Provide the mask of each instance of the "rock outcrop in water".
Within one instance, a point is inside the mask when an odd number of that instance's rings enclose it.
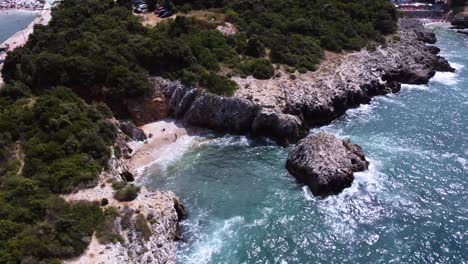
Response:
[[[308,185],[314,195],[324,196],[341,192],[345,188],[350,187],[354,179],[353,173],[366,170],[369,167],[362,150],[358,145],[352,144],[349,140],[341,141],[334,136],[323,132],[309,136],[301,140],[289,153],[286,165],[289,172],[299,181]]]

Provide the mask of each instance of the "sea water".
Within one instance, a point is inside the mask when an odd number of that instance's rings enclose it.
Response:
[[[173,150],[175,155],[156,163],[148,169],[142,183],[150,188],[174,191],[186,206],[188,215],[182,222],[183,240],[178,243],[177,263],[391,263],[468,263],[468,37],[447,30],[435,29],[441,53],[456,69],[456,73],[439,73],[426,85],[404,85],[398,94],[376,97],[371,103],[349,111],[342,117],[327,126],[311,130],[311,134],[323,129],[342,138],[349,138],[362,147],[370,163],[369,171],[356,174],[354,184],[340,194],[323,199],[312,196],[307,188],[297,182],[284,170],[288,149],[260,140],[253,140],[240,136],[229,136],[213,139],[194,138],[185,142],[191,146]]]
[[[17,32],[26,28],[34,19],[38,12],[37,11],[15,10],[0,10],[0,44],[6,40]]]

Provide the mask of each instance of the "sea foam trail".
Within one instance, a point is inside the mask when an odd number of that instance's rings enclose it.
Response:
[[[146,172],[147,169],[156,165],[160,166],[160,170],[166,170],[168,166],[172,164],[178,160],[188,151],[193,148],[202,141],[202,137],[185,135],[177,139],[178,140],[173,143],[165,147],[160,149],[160,151],[158,155],[159,157],[150,163],[137,169],[139,174],[142,175]]]
[[[188,228],[198,230],[198,234],[192,234],[196,239],[196,241],[192,247],[188,252],[182,252],[179,262],[190,264],[201,264],[210,263],[214,255],[221,252],[223,245],[228,241],[235,241],[234,237],[237,231],[245,221],[243,217],[239,216],[236,216],[231,218],[223,220],[211,220],[211,228],[214,228],[208,232],[199,227],[196,227],[192,224],[186,224]],[[202,234],[199,232],[205,232]]]
[[[463,70],[464,66],[464,65],[456,63],[450,63],[450,64],[455,70],[455,72],[436,72],[435,76],[429,81],[432,82],[436,82],[445,85],[449,86],[453,86],[458,84],[460,80],[459,75],[462,70]]]

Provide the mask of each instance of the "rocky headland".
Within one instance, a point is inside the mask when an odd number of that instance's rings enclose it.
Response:
[[[100,203],[104,210],[110,209],[116,212],[116,216],[105,221],[103,230],[99,230],[94,234],[86,251],[78,258],[65,261],[65,263],[176,263],[174,240],[180,239],[178,223],[185,214],[185,208],[178,200],[174,193],[168,191],[148,190],[142,186],[136,199],[129,201],[120,201],[115,198],[115,190],[112,185],[119,184],[129,184],[138,179],[139,175],[133,164],[132,156],[138,156],[142,152],[141,147],[134,147],[137,142],[131,139],[144,140],[149,136],[144,131],[136,127],[130,122],[120,122],[113,120],[119,128],[119,135],[113,150],[113,155],[109,161],[108,170],[102,172],[95,187],[86,189],[81,189],[74,193],[62,196],[69,202],[86,200]],[[158,151],[160,146],[152,144],[154,150]],[[152,141],[158,141],[159,137],[153,137]]]
[[[413,84],[425,84],[435,75],[436,71],[455,71],[445,59],[437,55],[439,48],[429,45],[436,42],[435,35],[425,29],[419,21],[411,19],[401,19],[399,25],[398,36],[372,51],[366,50],[342,55],[330,64],[323,63],[317,71],[298,75],[297,80],[292,80],[284,73],[280,72],[271,80],[257,80],[250,77],[245,79],[233,78],[239,85],[239,89],[233,97],[226,97],[210,94],[200,89],[186,86],[180,83],[156,78],[151,79],[154,88],[153,95],[139,103],[130,103],[130,113],[139,113],[134,115],[136,124],[146,122],[170,116],[177,118],[187,125],[207,128],[224,133],[246,134],[270,138],[282,145],[295,143],[306,136],[310,127],[328,123],[343,114],[348,109],[370,102],[372,96],[398,92],[402,83]]]

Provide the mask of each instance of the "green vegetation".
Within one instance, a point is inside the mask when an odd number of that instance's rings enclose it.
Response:
[[[145,28],[130,11],[129,1],[97,0],[82,1],[78,0],[64,0],[54,11],[50,26],[37,25],[34,33],[24,48],[18,48],[7,57],[2,73],[6,82],[20,81],[28,86],[34,94],[55,86],[64,85],[72,88],[80,94],[97,98],[105,98],[109,101],[117,101],[123,96],[143,96],[148,90],[147,75],[158,75],[172,79],[179,79],[188,84],[202,86],[212,93],[231,95],[236,87],[220,70],[224,68],[231,69],[231,73],[248,72],[258,78],[271,78],[270,63],[277,63],[314,71],[325,49],[336,51],[358,49],[366,46],[369,41],[383,41],[382,34],[393,33],[396,29],[397,11],[388,0],[317,0],[313,1],[285,0],[248,1],[244,0],[224,1],[213,0],[171,1],[162,1],[166,6],[188,12],[192,9],[215,8],[212,12],[216,22],[179,15],[174,21],[170,19],[154,28]],[[235,23],[241,33],[234,36],[225,36],[214,28],[225,20]],[[252,58],[266,59],[252,62]]]
[[[138,196],[138,194],[140,190],[140,188],[132,184],[130,184],[116,191],[114,195],[114,198],[119,201],[124,201],[126,202],[135,200]]]
[[[143,237],[146,241],[147,240],[150,238],[151,234],[151,229],[150,229],[146,220],[143,214],[137,214],[135,218],[135,227],[136,231],[140,233]]]
[[[68,192],[77,188],[95,183],[98,175],[105,165],[110,154],[110,147],[116,135],[115,127],[103,118],[109,111],[104,105],[87,105],[70,90],[62,87],[51,89],[39,97],[32,97],[27,86],[17,82],[5,85],[0,92],[0,250],[0,260],[9,263],[18,263],[22,261],[36,263],[40,260],[50,260],[80,255],[87,245],[94,228],[101,223],[103,216],[98,204],[86,202],[67,203],[55,194]],[[20,151],[14,146],[23,146],[24,161],[20,161],[20,155],[13,152]]]

